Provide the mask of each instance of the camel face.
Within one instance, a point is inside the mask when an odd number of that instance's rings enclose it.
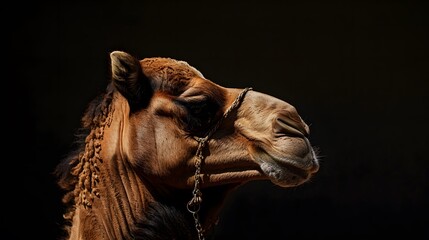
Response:
[[[123,123],[119,134],[124,136],[120,151],[125,154],[136,170],[155,185],[164,185],[175,188],[189,188],[193,186],[195,154],[199,145],[194,137],[204,137],[219,121],[223,122],[208,141],[203,152],[205,158],[201,168],[202,180],[202,188],[232,183],[242,183],[253,180],[268,179],[282,187],[296,186],[308,180],[318,169],[318,161],[308,139],[309,129],[292,105],[274,97],[255,91],[248,91],[237,108],[223,120],[223,114],[238,96],[242,89],[222,87],[207,79],[197,70],[185,62],[167,58],[149,58],[137,61],[124,52],[116,52],[111,54],[113,78],[119,91],[124,98],[122,104],[130,106],[129,115],[120,114],[119,117]],[[140,75],[137,81],[126,79]]]
[[[233,189],[243,183],[254,180],[269,180],[282,187],[296,186],[307,181],[319,168],[318,161],[308,139],[309,129],[292,105],[274,97],[250,89],[224,88],[207,79],[197,70],[185,62],[167,58],[147,58],[140,61],[127,53],[116,51],[110,54],[112,75],[105,93],[91,102],[82,118],[82,128],[77,140],[79,148],[71,153],[56,168],[59,186],[66,191],[62,200],[68,207],[64,217],[67,221],[65,228],[70,239],[146,239],[154,233],[162,232],[168,235],[164,239],[202,239],[215,225],[226,195]]]

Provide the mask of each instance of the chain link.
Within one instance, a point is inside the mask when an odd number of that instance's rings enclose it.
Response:
[[[202,194],[200,186],[202,181],[201,176],[201,167],[204,157],[203,150],[208,140],[211,136],[218,128],[221,124],[223,120],[228,116],[230,112],[237,108],[243,99],[245,94],[253,88],[245,88],[236,98],[229,108],[225,111],[221,119],[217,123],[207,134],[204,138],[195,137],[195,140],[198,141],[198,147],[195,156],[196,160],[195,161],[194,188],[192,192],[194,197],[190,200],[187,205],[187,210],[191,213],[193,217],[195,222],[195,226],[197,231],[199,240],[205,240],[204,234],[204,230],[200,221],[199,216],[199,212],[201,208],[202,198]]]

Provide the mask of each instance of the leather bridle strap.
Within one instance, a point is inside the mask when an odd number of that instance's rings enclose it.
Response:
[[[187,207],[188,211],[192,214],[195,222],[195,226],[198,234],[199,240],[204,240],[204,230],[199,219],[199,213],[202,201],[201,182],[202,182],[201,171],[201,165],[204,159],[203,150],[206,144],[209,139],[217,130],[221,124],[223,120],[227,118],[230,113],[231,112],[239,107],[240,103],[243,101],[245,94],[253,88],[245,88],[240,93],[233,102],[216,124],[210,130],[204,138],[194,137],[194,138],[198,143],[198,147],[195,156],[195,169],[194,180],[195,180],[194,184],[193,195],[192,199],[188,202]]]

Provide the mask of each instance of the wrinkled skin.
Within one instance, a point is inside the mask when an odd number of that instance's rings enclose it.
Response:
[[[113,93],[111,123],[105,127],[100,154],[103,161],[97,165],[99,180],[96,185],[101,195],[93,200],[90,208],[76,204],[70,234],[72,239],[95,239],[102,236],[115,239],[129,238],[132,233],[132,227],[138,219],[143,218],[145,208],[149,202],[157,201],[176,202],[185,209],[194,186],[195,154],[199,143],[193,137],[203,137],[221,119],[223,114],[238,96],[242,89],[222,87],[207,79],[198,71],[184,62],[166,58],[147,58],[140,61],[125,52],[116,51],[111,53],[112,89]],[[238,108],[233,110],[209,139],[204,149],[204,160],[201,167],[203,200],[201,213],[204,228],[209,229],[216,220],[224,198],[228,192],[243,183],[254,180],[269,180],[281,187],[294,187],[306,182],[319,168],[318,160],[308,139],[309,129],[292,105],[274,97],[253,90],[246,93]]]

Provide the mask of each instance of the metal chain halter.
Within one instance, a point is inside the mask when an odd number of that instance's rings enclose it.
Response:
[[[221,124],[223,120],[227,118],[230,113],[237,108],[244,98],[245,94],[253,88],[245,88],[236,98],[229,108],[225,111],[223,115],[212,129],[208,132],[206,136],[202,138],[194,137],[194,138],[198,143],[198,147],[195,156],[195,169],[194,180],[195,180],[194,184],[193,195],[192,199],[188,202],[187,207],[188,211],[192,214],[195,222],[195,226],[197,231],[199,240],[204,240],[204,230],[201,224],[199,217],[199,212],[201,207],[202,199],[202,193],[200,187],[202,181],[201,172],[201,165],[204,159],[203,150],[208,140],[217,130]]]

